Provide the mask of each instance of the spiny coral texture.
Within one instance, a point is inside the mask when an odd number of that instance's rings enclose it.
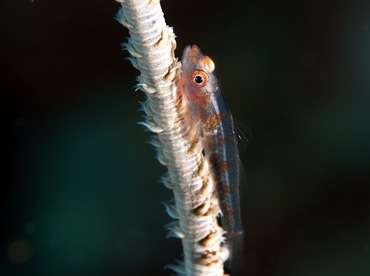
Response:
[[[186,102],[182,96],[180,75],[181,65],[174,56],[174,51],[176,47],[175,36],[171,28],[166,26],[161,8],[157,0],[128,0],[120,2],[122,6],[116,17],[118,21],[129,29],[131,37],[123,46],[132,55],[129,59],[135,68],[139,69],[141,74],[137,79],[138,83],[135,88],[142,90],[147,96],[147,100],[141,103],[145,121],[141,122],[147,129],[157,134],[150,142],[157,149],[157,158],[160,163],[168,167],[168,173],[161,178],[161,182],[168,188],[172,189],[174,194],[174,201],[165,202],[167,213],[176,220],[167,225],[168,237],[177,237],[182,239],[184,254],[184,262],[166,266],[181,275],[223,275],[223,264],[228,258],[228,250],[224,245],[224,231],[218,225],[216,216],[220,213],[219,202],[215,195],[215,185],[212,178],[208,162],[202,153],[203,145],[198,126],[189,115]]]

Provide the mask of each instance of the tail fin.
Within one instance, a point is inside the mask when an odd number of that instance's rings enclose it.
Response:
[[[230,271],[232,276],[243,275],[244,275],[244,241],[244,233],[242,232],[238,232],[236,233],[231,233],[225,237],[227,237],[227,238],[226,242],[228,246],[229,250],[229,257],[226,266]]]

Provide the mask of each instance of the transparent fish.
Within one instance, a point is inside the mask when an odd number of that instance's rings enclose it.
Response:
[[[202,54],[199,48],[195,45],[191,46],[189,45],[184,50],[182,58],[182,89],[187,98],[188,102],[189,111],[194,120],[199,123],[201,134],[204,141],[204,152],[206,157],[210,162],[217,187],[217,194],[219,198],[222,215],[221,218],[222,227],[227,231],[226,237],[226,241],[229,247],[230,255],[228,262],[228,267],[234,272],[242,271],[243,266],[244,240],[244,233],[241,220],[239,196],[239,179],[241,168],[241,163],[239,157],[237,141],[235,132],[234,121],[222,90],[221,85],[216,76],[215,71],[215,65],[211,58]]]

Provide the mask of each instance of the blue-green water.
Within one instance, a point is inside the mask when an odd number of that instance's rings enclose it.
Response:
[[[128,54],[119,48],[127,35],[127,30],[112,18],[120,6],[114,1],[18,1],[5,2],[0,10],[1,46],[1,69],[2,139],[1,244],[0,275],[57,275],[170,275],[161,267],[180,257],[181,248],[178,240],[166,239],[163,225],[171,221],[160,202],[171,198],[171,192],[157,181],[166,169],[155,160],[155,150],[146,142],[151,135],[135,123],[141,120],[138,101],[144,99],[142,91],[134,92],[136,71],[124,58]],[[203,1],[162,1],[167,19],[178,37],[178,56],[187,44],[196,44],[215,61],[218,73],[234,116],[253,130],[254,142],[240,153],[248,180],[248,190],[242,197],[243,224],[246,230],[246,265],[249,276],[293,275],[297,276],[370,275],[370,81],[370,25],[369,4],[361,0],[347,3],[311,1]]]

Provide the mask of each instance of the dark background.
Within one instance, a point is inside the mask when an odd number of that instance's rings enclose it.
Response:
[[[171,192],[156,181],[167,170],[155,160],[155,150],[147,142],[151,134],[135,123],[141,120],[138,101],[145,100],[142,91],[134,92],[135,78],[138,73],[125,58],[129,55],[119,47],[128,35],[127,30],[113,19],[120,5],[113,1],[45,0],[2,0],[0,12],[1,32],[1,117],[2,135],[0,275],[70,275],[110,275],[170,275],[162,267],[180,256],[181,249],[179,240],[165,238],[164,225],[171,221],[160,202],[171,198]],[[182,49],[189,44],[196,44],[216,62],[217,71],[234,116],[248,126],[254,134],[254,142],[240,153],[249,182],[242,201],[243,220],[246,232],[246,261],[249,276],[297,275],[301,276],[370,275],[370,1],[258,1],[162,0],[168,25],[174,26],[178,44],[177,56],[181,56]]]

